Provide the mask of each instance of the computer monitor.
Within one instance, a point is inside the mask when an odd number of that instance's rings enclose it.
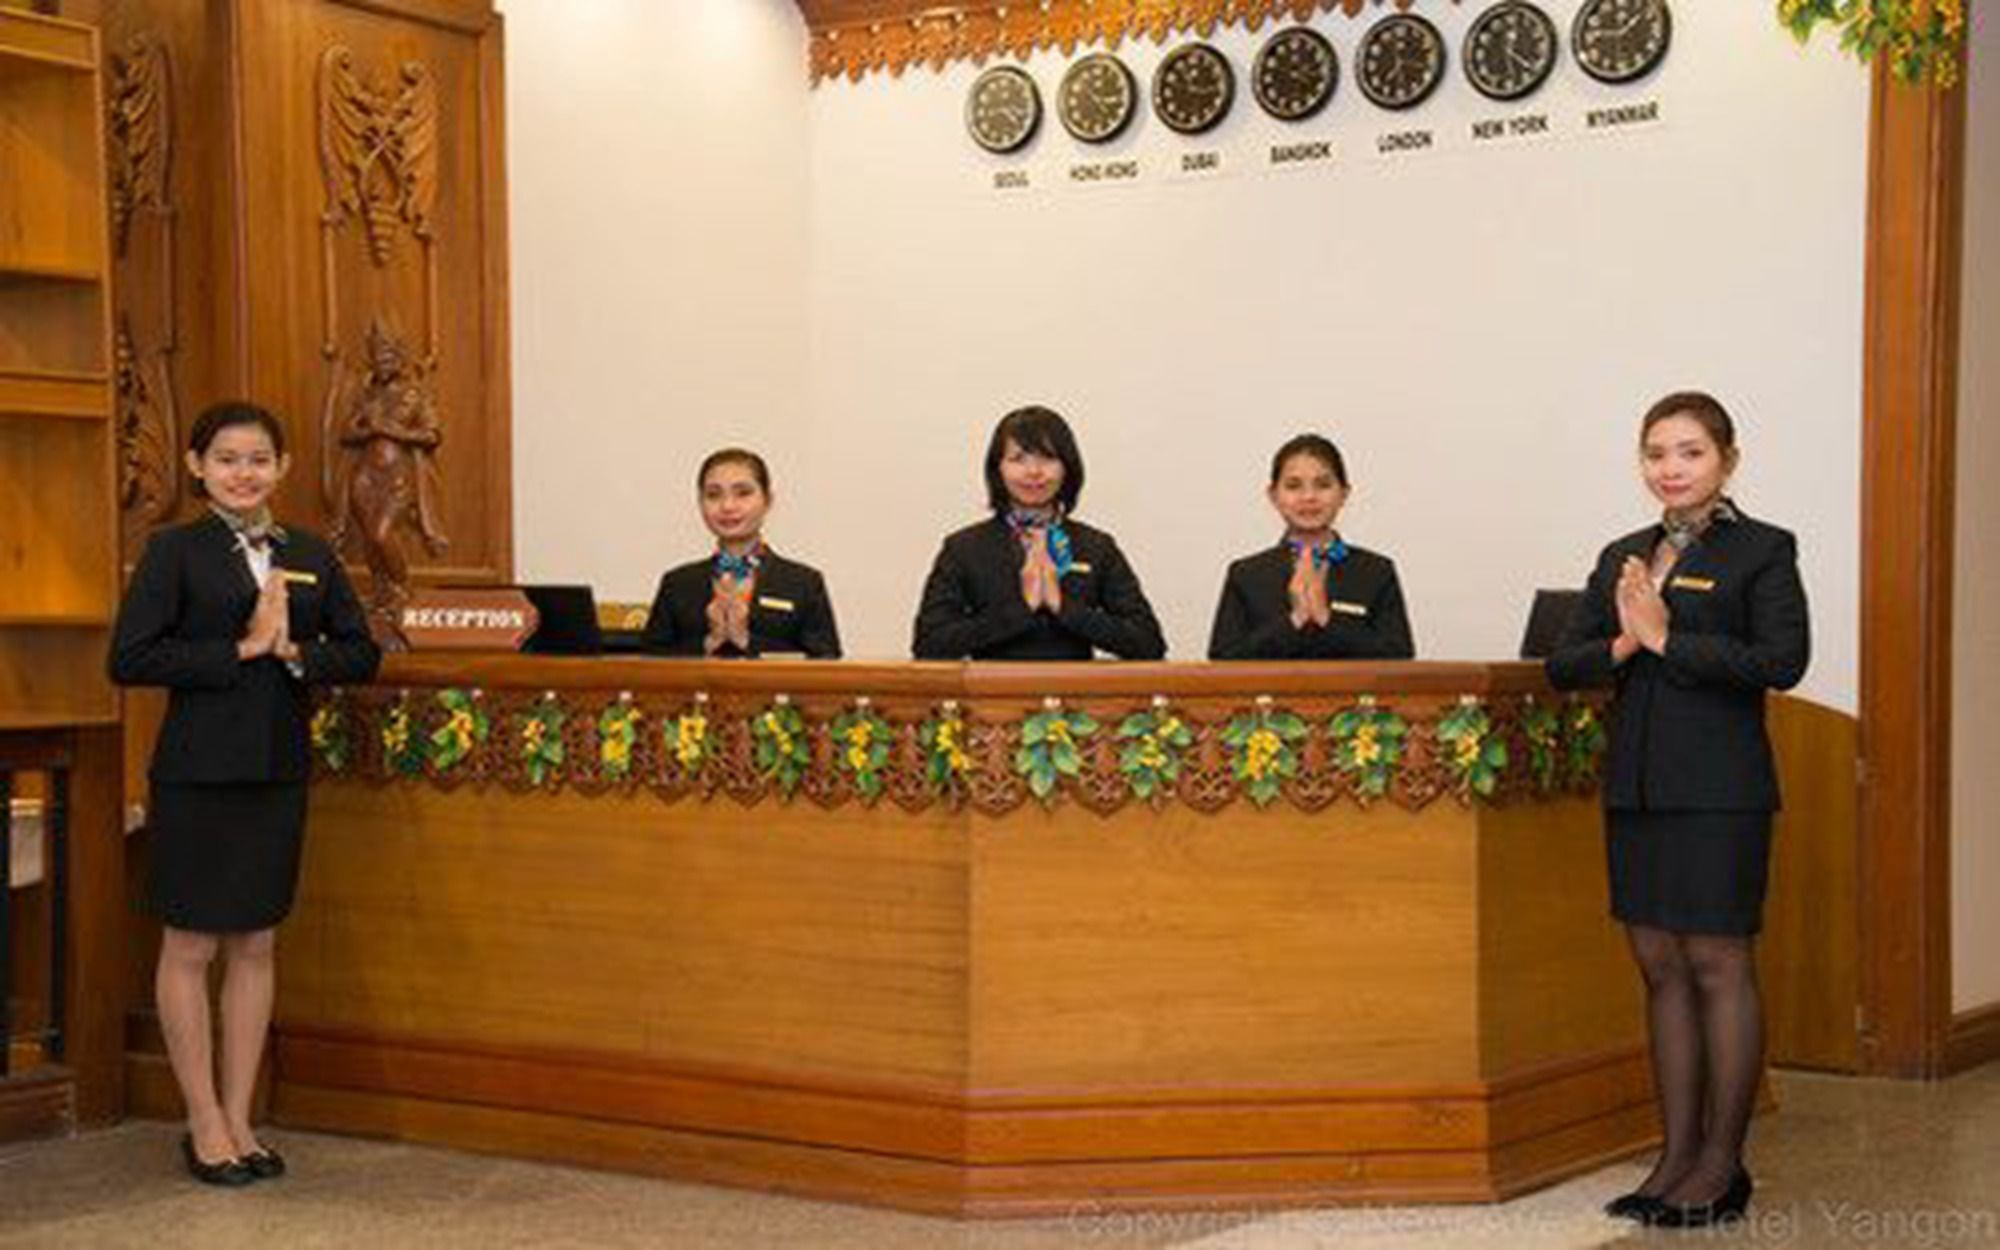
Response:
[[[520,588],[537,610],[540,620],[539,627],[523,646],[524,652],[557,655],[597,655],[604,649],[593,592],[589,585],[525,585]]]
[[[1537,589],[1521,644],[1520,657],[1525,660],[1545,659],[1552,653],[1573,611],[1582,598],[1583,591],[1570,589]]]

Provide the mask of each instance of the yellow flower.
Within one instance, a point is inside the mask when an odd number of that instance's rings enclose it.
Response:
[[[1057,720],[1050,723],[1047,728],[1046,735],[1050,742],[1063,745],[1073,745],[1074,740],[1068,723],[1062,720]]]
[[[870,740],[873,728],[870,722],[863,720],[855,723],[847,730],[846,737],[848,741],[856,746],[866,746]]]
[[[1468,769],[1480,759],[1482,744],[1478,735],[1468,734],[1458,740],[1455,750],[1456,764],[1462,769]]]
[[[864,745],[854,745],[849,748],[847,754],[847,760],[850,767],[857,772],[864,770],[868,762],[868,753]]]
[[[1271,772],[1283,746],[1282,741],[1274,731],[1268,728],[1260,728],[1252,733],[1246,741],[1246,771],[1253,780],[1261,780]]]
[[[525,746],[531,751],[540,749],[546,739],[547,727],[545,722],[539,719],[529,719],[523,726],[523,738]]]
[[[311,737],[315,746],[323,747],[327,745],[332,735],[336,715],[331,707],[323,707],[316,711],[311,721]]]
[[[1353,752],[1356,763],[1364,766],[1378,761],[1382,755],[1382,748],[1379,742],[1377,729],[1371,725],[1364,725],[1358,729],[1355,735]]]
[[[1176,717],[1169,716],[1161,722],[1157,731],[1157,736],[1162,739],[1171,739],[1176,736],[1183,726],[1181,721]]]

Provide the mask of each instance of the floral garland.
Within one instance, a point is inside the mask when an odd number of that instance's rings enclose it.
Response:
[[[1247,797],[1262,808],[1278,796],[1285,780],[1298,775],[1297,745],[1309,735],[1306,722],[1294,713],[1274,711],[1269,696],[1258,697],[1256,710],[1238,715],[1229,722],[1221,736],[1228,754],[1232,776],[1238,781]]]
[[[490,732],[490,720],[484,708],[481,692],[447,689],[436,694],[436,701],[445,713],[444,721],[425,739],[430,767],[439,775],[446,775],[472,755],[476,747],[486,741]]]
[[[638,736],[637,727],[643,714],[628,692],[623,692],[600,713],[597,719],[598,743],[598,765],[602,776],[609,781],[622,781],[631,775],[633,758]]]
[[[1184,758],[1194,741],[1192,732],[1184,721],[1172,712],[1167,698],[1155,696],[1149,709],[1128,715],[1118,726],[1117,737],[1126,743],[1120,755],[1119,768],[1136,798],[1152,801],[1162,800],[1180,775]]]
[[[1486,706],[1475,697],[1467,696],[1440,718],[1437,733],[1446,769],[1460,794],[1493,795],[1509,757],[1506,744],[1495,731]]]
[[[1372,696],[1363,696],[1355,705],[1336,714],[1329,722],[1329,732],[1334,744],[1334,762],[1337,769],[1346,776],[1357,798],[1372,799],[1384,796],[1404,757],[1409,725],[1400,715],[1380,707]]]
[[[852,777],[857,792],[867,801],[872,802],[880,796],[884,788],[883,770],[887,763],[893,732],[887,721],[874,711],[869,700],[864,696],[856,700],[853,708],[835,719],[831,728],[837,751],[837,766]]]
[[[926,782],[935,793],[949,797],[961,796],[973,763],[965,747],[966,726],[956,701],[946,701],[940,707],[937,715],[924,721],[919,730],[919,742],[924,754]]]
[[[1079,742],[1097,733],[1098,723],[1085,713],[1066,711],[1058,698],[1045,699],[1043,710],[1029,716],[1023,721],[1014,760],[1015,772],[1026,779],[1033,795],[1045,803],[1051,802],[1060,777],[1077,778],[1081,772],[1082,758]]]
[[[471,780],[523,790],[643,782],[665,798],[726,796],[749,805],[767,793],[805,794],[824,807],[891,796],[912,812],[935,801],[999,814],[1028,797],[1052,805],[1068,790],[1093,810],[1106,813],[1128,800],[1161,805],[1177,799],[1205,812],[1241,797],[1262,808],[1287,795],[1311,812],[1344,794],[1362,805],[1388,797],[1415,811],[1446,794],[1467,805],[1590,791],[1597,783],[1608,738],[1600,704],[1576,696],[1468,698],[1408,714],[1367,696],[1319,721],[1260,697],[1255,707],[1204,728],[1162,697],[1111,719],[1110,743],[1092,747],[1101,727],[1091,716],[1051,698],[1013,725],[975,725],[949,700],[912,726],[893,721],[864,696],[812,719],[785,694],[741,720],[743,740],[718,731],[717,712],[702,693],[673,711],[645,706],[630,690],[614,696],[549,692],[511,707],[505,734],[489,734],[488,710],[477,690],[325,693],[310,718],[315,763],[325,778]],[[589,740],[572,742],[571,724],[589,725]],[[915,749],[906,755],[896,749],[906,731]]]
[[[804,717],[785,695],[778,695],[768,707],[751,722],[756,768],[769,781],[775,783],[786,797],[790,797],[803,779],[811,763],[810,749]]]
[[[518,717],[517,753],[531,784],[539,788],[558,777],[567,755],[563,734],[567,713],[554,692],[548,692]]]
[[[1803,45],[1821,24],[1838,28],[1840,48],[1865,64],[1884,54],[1895,77],[1909,85],[1932,83],[1945,90],[1959,82],[1966,21],[1966,0],[1778,0],[1778,19]]]
[[[708,697],[705,693],[697,692],[687,710],[675,716],[664,718],[661,723],[662,743],[667,758],[683,780],[693,782],[701,777],[713,754],[712,739],[707,713]]]

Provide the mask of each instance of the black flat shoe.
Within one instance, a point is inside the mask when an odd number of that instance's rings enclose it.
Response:
[[[1602,1208],[1605,1215],[1615,1218],[1632,1219],[1645,1222],[1652,1211],[1661,1205],[1658,1196],[1632,1191],[1614,1198]]]
[[[1684,1205],[1661,1202],[1643,1222],[1652,1227],[1685,1229],[1702,1228],[1728,1223],[1743,1218],[1755,1186],[1746,1170],[1739,1168],[1726,1190],[1711,1203]]]
[[[242,1163],[255,1179],[262,1180],[276,1179],[285,1175],[287,1170],[284,1159],[276,1152],[267,1148],[260,1149],[242,1157]]]
[[[184,1134],[181,1140],[182,1155],[189,1175],[202,1184],[223,1187],[241,1187],[252,1183],[256,1177],[244,1162],[233,1157],[217,1163],[204,1163],[196,1153],[190,1134]]]

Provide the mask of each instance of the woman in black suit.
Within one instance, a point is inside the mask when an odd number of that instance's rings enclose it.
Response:
[[[260,1143],[250,1123],[251,1104],[274,997],[273,930],[291,908],[299,867],[309,769],[310,685],[367,682],[380,661],[363,612],[334,551],[319,536],[273,522],[268,502],[288,468],[282,427],[268,411],[248,404],[224,403],[204,411],[193,426],[186,463],[210,509],[198,520],[154,534],[136,568],[119,611],[110,658],[110,674],[119,684],[167,687],[170,701],[151,764],[152,899],[164,922],[155,986],[161,1027],[188,1115],[182,1157],[192,1175],[207,1183],[233,1186],[283,1174],[283,1160]],[[217,953],[224,955],[220,1094],[212,1059],[208,970]]]
[[[1645,981],[1655,1081],[1664,1130],[1664,1153],[1639,1189],[1612,1202],[1607,1211],[1663,1226],[1690,1227],[1740,1216],[1753,1189],[1741,1154],[1763,1066],[1763,1028],[1753,951],[1764,899],[1772,817],[1780,798],[1764,719],[1766,691],[1796,685],[1809,662],[1808,612],[1791,533],[1745,516],[1722,492],[1738,460],[1733,423],[1716,399],[1694,392],[1668,395],[1647,413],[1640,428],[1644,482],[1664,507],[1663,519],[1606,547],[1547,667],[1556,687],[1615,686],[1604,782],[1611,901]]]
[[[985,478],[992,517],[947,536],[924,586],[914,630],[913,654],[920,659],[1084,660],[1099,649],[1127,659],[1160,659],[1165,653],[1163,634],[1135,575],[1111,536],[1071,517],[1085,480],[1082,460],[1069,425],[1051,409],[1030,406],[1009,413],[995,427],[985,459]]]
[[[718,544],[714,555],[673,568],[661,577],[642,640],[645,650],[666,656],[753,657],[769,653],[800,653],[813,658],[839,658],[841,649],[831,603],[822,575],[812,567],[780,557],[763,542],[762,528],[772,500],[768,467],[756,452],[728,447],[708,455],[697,472],[697,491],[703,519]]]
[[[1286,441],[1273,457],[1267,496],[1287,528],[1278,544],[1231,563],[1213,623],[1209,659],[1411,659],[1414,649],[1396,569],[1387,557],[1347,544],[1334,526],[1351,490],[1342,456],[1330,439],[1306,433]]]

